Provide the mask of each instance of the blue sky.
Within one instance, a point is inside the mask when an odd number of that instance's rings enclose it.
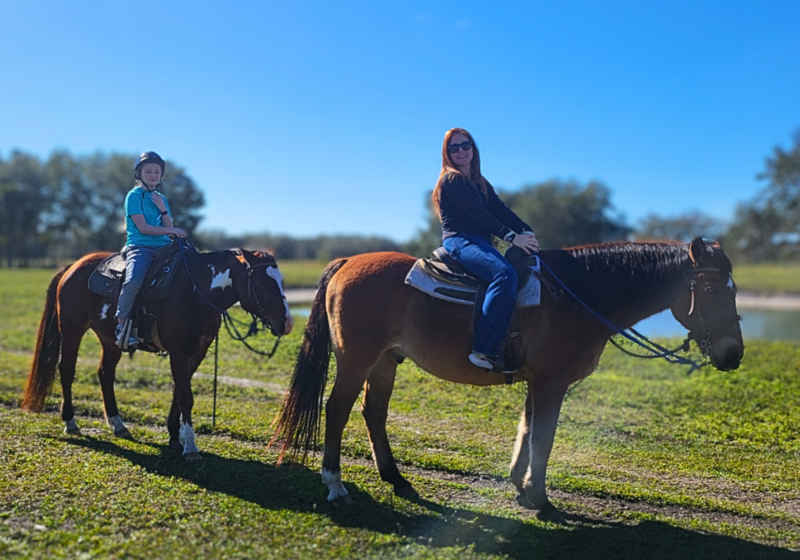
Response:
[[[58,147],[82,154],[98,150],[137,153],[150,149],[185,166],[207,197],[203,226],[236,233],[268,231],[303,236],[325,233],[381,234],[404,242],[423,224],[425,198],[438,176],[442,133],[455,125],[471,130],[481,149],[484,175],[496,186],[508,189],[555,177],[603,181],[613,190],[613,203],[632,223],[650,212],[672,214],[695,208],[729,220],[737,202],[751,198],[761,185],[754,177],[775,145],[789,146],[792,132],[800,127],[800,1],[504,2],[168,2],[7,0],[0,7],[0,154],[6,156],[15,148],[45,156]]]

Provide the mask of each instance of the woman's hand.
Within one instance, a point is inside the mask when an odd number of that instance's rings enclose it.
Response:
[[[512,241],[512,245],[520,248],[527,254],[537,253],[540,249],[538,242],[534,234],[531,232],[529,233],[517,234]]]
[[[151,200],[161,212],[167,211],[166,204],[165,204],[163,196],[159,193],[153,190],[150,194]]]
[[[174,235],[180,238],[184,238],[188,237],[188,235],[186,231],[180,228],[176,228],[172,227],[174,228],[168,228],[170,231],[168,235]]]

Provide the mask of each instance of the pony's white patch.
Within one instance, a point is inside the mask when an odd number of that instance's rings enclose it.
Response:
[[[106,418],[107,425],[114,429],[114,433],[116,433],[127,430],[127,428],[121,419],[120,415],[117,415]]]
[[[211,269],[212,273],[212,278],[209,291],[210,291],[216,288],[219,288],[223,290],[228,287],[232,286],[232,281],[230,278],[230,269],[226,269],[226,270],[222,272],[216,273],[214,268],[212,265]]]
[[[281,294],[284,298],[285,311],[287,319],[288,320],[290,313],[288,303],[285,297],[285,294],[283,288],[282,274],[281,273],[277,266],[270,266],[266,268],[266,274],[270,277],[275,280],[279,288]]]
[[[73,418],[66,422],[65,425],[65,432],[67,432],[74,431],[79,429],[75,418],[73,416]]]
[[[186,423],[183,423],[179,433],[179,441],[183,447],[183,455],[186,455],[190,453],[200,453],[195,443],[195,433],[192,426]]]
[[[110,307],[110,304],[104,304],[101,310],[100,315],[100,320],[105,320],[107,317],[107,313]]]
[[[347,491],[344,487],[341,481],[341,471],[335,473],[323,468],[322,471],[322,480],[329,489],[328,501],[332,501],[338,498],[348,495]]]

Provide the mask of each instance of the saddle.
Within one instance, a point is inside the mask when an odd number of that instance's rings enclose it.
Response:
[[[405,283],[437,299],[454,303],[473,306],[473,332],[477,328],[487,284],[474,277],[447,253],[443,247],[438,247],[428,259],[418,259],[405,278]],[[540,305],[541,299],[540,261],[538,255],[525,255],[523,251],[513,246],[504,255],[518,273],[518,286],[516,306],[511,318],[502,346],[504,350],[495,362],[495,370],[501,372],[506,362],[520,364],[524,356],[519,326],[518,309]],[[512,374],[506,374],[506,382],[510,384],[513,380]]]
[[[156,256],[149,268],[134,304],[133,310],[131,334],[140,341],[136,349],[158,353],[164,352],[158,340],[155,317],[147,311],[148,304],[166,299],[177,270],[183,258],[178,243],[173,243],[164,247]],[[125,260],[121,253],[115,253],[103,260],[92,273],[88,281],[89,290],[113,301],[117,301],[125,277],[126,265]]]

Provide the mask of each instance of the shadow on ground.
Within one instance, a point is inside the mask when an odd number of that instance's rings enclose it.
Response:
[[[202,463],[189,464],[182,460],[179,453],[166,446],[148,445],[160,449],[160,455],[143,454],[120,446],[111,441],[90,437],[76,438],[64,437],[62,442],[118,456],[156,475],[182,478],[210,491],[236,497],[270,510],[283,509],[325,516],[339,526],[361,528],[380,533],[398,535],[418,545],[432,547],[467,546],[480,553],[502,554],[514,559],[545,558],[646,558],[651,559],[698,558],[795,559],[799,555],[787,550],[761,545],[730,537],[697,533],[658,522],[643,522],[633,525],[584,519],[573,516],[570,520],[582,522],[566,528],[536,525],[517,520],[446,507],[428,500],[418,499],[414,502],[431,513],[407,515],[378,502],[351,484],[345,484],[355,503],[351,507],[337,508],[325,502],[325,490],[318,473],[300,465],[275,466],[255,460],[230,459],[207,453]]]

